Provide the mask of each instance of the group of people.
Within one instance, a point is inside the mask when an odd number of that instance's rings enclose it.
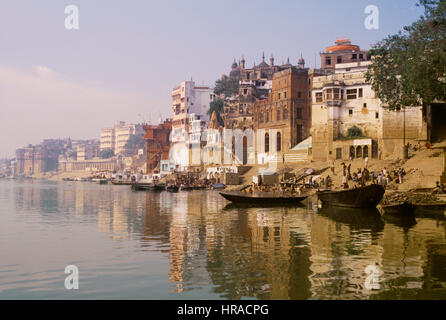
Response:
[[[407,174],[404,168],[399,168],[397,171],[396,169],[391,171],[386,168],[378,172],[376,171],[371,171],[367,168],[368,162],[366,158],[365,163],[365,168],[358,168],[357,171],[352,172],[351,164],[347,165],[344,163],[342,163],[343,169],[343,173],[342,186],[345,190],[349,188],[349,181],[353,182],[357,186],[364,186],[368,183],[377,184],[385,187],[393,181],[400,184],[403,183],[404,178]],[[326,187],[331,187],[328,182]],[[331,179],[329,175],[326,179]]]
[[[302,194],[304,186],[303,185],[291,184],[282,183],[278,185],[266,186],[268,185],[261,184],[257,184],[253,182],[251,186],[249,188],[241,190],[244,193],[263,192],[270,192],[283,194],[285,193],[294,194],[298,194],[298,195]]]

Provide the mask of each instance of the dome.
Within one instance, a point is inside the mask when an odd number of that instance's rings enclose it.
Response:
[[[355,51],[360,51],[360,47],[356,45],[352,45],[350,40],[347,38],[343,39],[337,39],[334,46],[330,46],[326,48],[326,53],[331,53],[339,51],[352,51],[357,52]]]
[[[234,69],[238,67],[238,65],[235,60],[234,61],[231,66],[232,69]]]

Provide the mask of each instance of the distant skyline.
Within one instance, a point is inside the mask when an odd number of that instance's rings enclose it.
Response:
[[[37,143],[46,138],[99,139],[100,128],[111,126],[119,120],[135,123],[144,121],[158,122],[159,117],[172,117],[171,90],[181,82],[192,78],[198,84],[212,85],[223,74],[229,73],[232,62],[245,57],[247,67],[260,63],[264,51],[266,62],[273,53],[277,65],[289,59],[294,65],[302,53],[308,67],[320,66],[319,53],[339,38],[349,37],[352,42],[365,49],[390,34],[396,33],[419,18],[423,13],[422,8],[416,7],[417,0],[380,0],[306,1],[294,0],[272,1],[194,1],[150,1],[136,0],[129,2],[115,0],[99,1],[77,0],[64,1],[44,0],[35,1],[15,0],[3,0],[0,4],[0,108],[0,158],[13,157],[17,148]],[[366,30],[364,8],[369,5],[376,5],[380,11],[379,30]],[[79,9],[79,30],[67,30],[64,25],[65,16],[64,10],[67,5],[76,5]]]

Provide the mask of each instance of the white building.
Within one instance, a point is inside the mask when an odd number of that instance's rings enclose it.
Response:
[[[115,156],[123,152],[127,143],[131,136],[139,135],[143,135],[144,131],[141,125],[137,124],[127,124],[122,121],[118,121],[114,127],[101,129],[100,146],[100,150],[109,149],[113,149]]]
[[[172,92],[172,106],[173,112],[171,142],[171,161],[176,165],[178,170],[185,170],[191,165],[200,165],[200,160],[193,157],[189,151],[191,147],[199,147],[201,139],[201,135],[206,128],[209,122],[209,117],[207,113],[210,107],[210,103],[214,98],[213,90],[209,87],[205,86],[196,86],[194,81],[186,81],[181,83],[178,87],[174,88]]]

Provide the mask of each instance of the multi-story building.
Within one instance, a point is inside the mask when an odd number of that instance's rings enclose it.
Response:
[[[370,84],[366,80],[366,74],[370,61],[336,64],[334,74],[314,77],[313,82],[312,127],[312,154],[314,160],[343,159],[370,157],[377,158],[397,158],[402,156],[403,145],[409,141],[415,143],[428,140],[427,126],[429,122],[427,118],[428,112],[423,112],[423,107],[412,107],[392,111],[378,99]]]
[[[335,41],[335,45],[327,47],[324,52],[320,53],[321,57],[321,69],[335,71],[336,64],[359,62],[368,60],[368,52],[360,49],[360,47],[351,43],[350,39],[347,38],[343,39],[338,39]]]
[[[309,70],[304,68],[291,67],[287,69],[274,74],[272,82],[272,91],[268,99],[259,100],[255,103],[254,118],[254,126],[256,133],[258,162],[263,163],[268,162],[270,154],[281,155],[287,152],[301,141],[308,137],[310,133],[311,117],[311,88]]]
[[[196,163],[192,163],[190,156],[190,143],[197,144],[209,121],[208,111],[211,102],[214,98],[213,90],[209,87],[205,86],[196,86],[194,81],[184,81],[177,87],[172,90],[172,107],[174,115],[172,120],[171,149],[172,147],[171,158],[172,162],[176,165],[179,170],[185,170],[191,165],[200,165],[200,162]]]
[[[122,121],[118,121],[114,127],[101,129],[100,146],[100,150],[111,149],[114,153],[116,155],[123,153],[125,151],[125,147],[129,139],[133,136],[145,134],[142,125],[136,124],[127,124]]]
[[[292,67],[289,60],[281,65],[275,65],[273,56],[271,56],[269,66],[265,61],[265,57],[263,53],[262,61],[259,65],[255,65],[251,68],[245,68],[245,61],[244,57],[239,64],[234,61],[231,67],[230,77],[237,77],[239,80],[239,91],[237,96],[226,99],[224,109],[224,122],[225,128],[229,128],[233,129],[238,128],[244,130],[248,128],[253,128],[253,123],[252,118],[254,105],[257,99],[266,99],[270,95],[272,88],[272,81],[274,74]],[[301,57],[298,61],[297,67],[303,69],[305,65],[305,60]]]
[[[161,161],[170,159],[169,158],[170,143],[169,139],[171,132],[172,122],[169,118],[162,123],[158,125],[146,125],[142,127],[146,132],[143,138],[146,140],[146,173],[155,173],[155,170],[159,172],[166,168],[161,168]]]

